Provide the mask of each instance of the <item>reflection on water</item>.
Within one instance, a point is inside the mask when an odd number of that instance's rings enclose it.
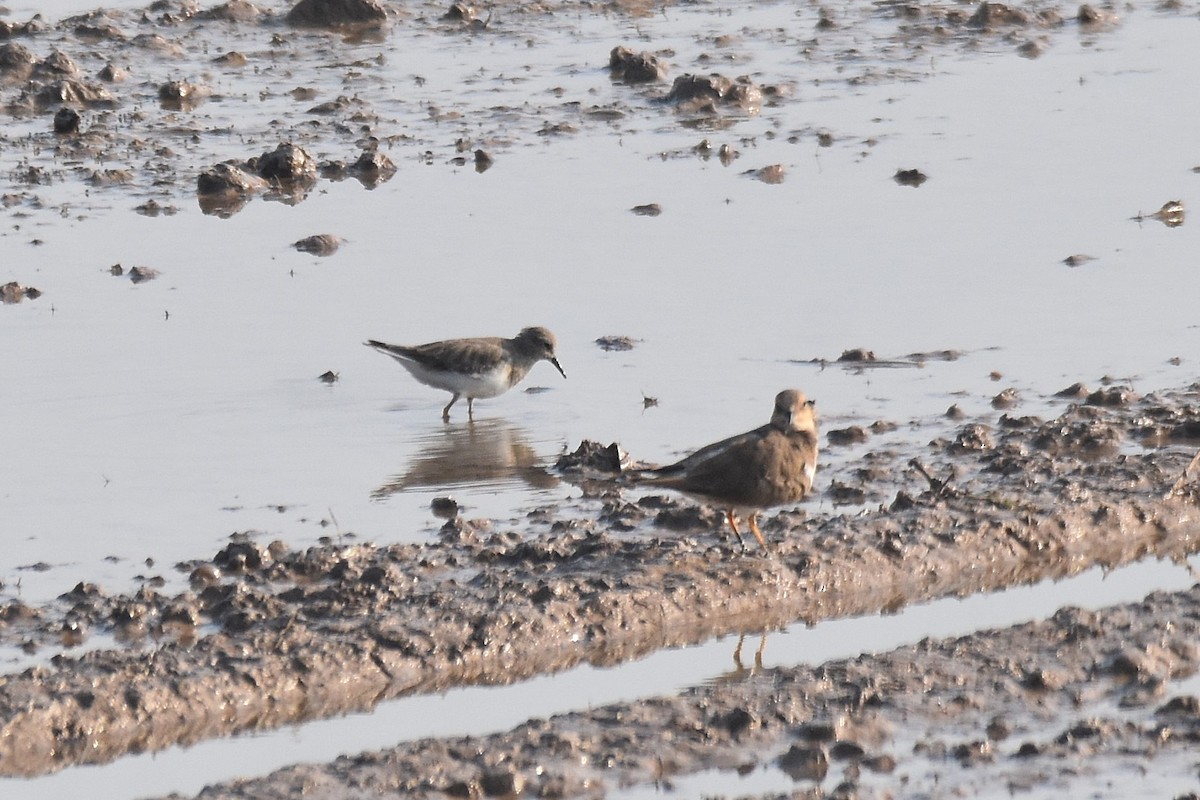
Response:
[[[747,680],[763,672],[763,655],[767,641],[767,633],[763,632],[760,636],[757,648],[754,654],[754,662],[752,667],[748,668],[744,665],[742,654],[747,634],[740,634],[733,654],[734,669],[719,674],[704,681],[707,685],[715,685],[739,683]]]
[[[399,492],[414,489],[440,489],[458,486],[499,485],[522,483],[536,489],[553,488],[559,480],[544,468],[525,431],[519,427],[501,419],[489,419],[483,421],[441,424],[415,439],[419,450],[405,471],[392,476],[372,492],[372,499],[382,499]]]

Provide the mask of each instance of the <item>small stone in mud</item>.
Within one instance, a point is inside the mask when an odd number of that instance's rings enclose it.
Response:
[[[164,109],[171,110],[192,110],[212,93],[208,88],[184,81],[170,81],[159,86],[158,93],[159,102]]]
[[[197,589],[202,589],[217,583],[221,580],[222,574],[221,569],[212,564],[204,563],[196,567],[189,575],[189,583],[192,588]]]
[[[827,439],[830,445],[839,446],[843,446],[863,443],[867,441],[868,435],[866,431],[860,426],[851,426],[844,428],[827,431]]]
[[[994,449],[994,443],[989,426],[979,424],[971,424],[963,427],[958,434],[955,440],[949,447],[949,452],[957,454]]]
[[[288,13],[286,19],[289,24],[305,27],[333,28],[383,22],[386,18],[386,9],[376,0],[301,0]]]
[[[649,396],[643,395],[643,409],[659,406],[659,402],[658,398]]]
[[[128,74],[125,70],[111,63],[107,63],[97,74],[100,80],[111,83],[116,83],[121,82],[127,79]]]
[[[992,407],[998,410],[1002,410],[1011,408],[1019,402],[1019,396],[1016,390],[1010,387],[1000,392],[991,399],[991,403]]]
[[[474,162],[477,173],[482,173],[488,170],[494,163],[493,157],[488,153],[481,149],[474,150]]]
[[[1170,227],[1177,227],[1183,224],[1185,216],[1184,204],[1180,200],[1169,200],[1161,206],[1159,210],[1149,215],[1148,218],[1155,219]],[[1140,213],[1133,219],[1140,221],[1147,218],[1147,216]]]
[[[337,382],[340,377],[339,373],[330,370],[318,376],[318,380],[327,384],[332,384]]]
[[[158,277],[160,274],[158,270],[148,267],[135,266],[129,270],[128,274],[131,281],[135,284],[137,284],[152,280]]]
[[[755,170],[744,173],[770,185],[778,185],[784,182],[786,175],[785,168],[780,164],[774,164]]]
[[[815,782],[823,781],[828,772],[829,764],[829,758],[822,749],[818,747],[794,745],[778,759],[778,767],[795,781],[805,780]]]
[[[1137,395],[1131,391],[1120,387],[1110,387],[1106,389],[1100,389],[1087,395],[1085,402],[1089,405],[1093,406],[1116,407],[1126,407],[1137,400]]]
[[[455,2],[449,8],[442,18],[446,20],[466,22],[474,22],[477,18],[477,13],[474,8],[462,2]]]
[[[215,195],[227,193],[238,194],[247,194],[264,190],[267,185],[263,179],[233,164],[227,163],[220,163],[200,173],[197,180],[197,190],[200,195]]]
[[[87,627],[82,623],[77,620],[64,621],[60,629],[60,641],[64,647],[76,647],[83,643],[87,637]]]
[[[952,404],[943,415],[948,419],[953,420],[960,420],[965,418],[965,412],[956,404]]]
[[[984,1],[966,23],[970,27],[988,30],[1003,26],[1022,27],[1029,25],[1031,21],[1029,12],[1000,3]]]
[[[1099,26],[1108,25],[1116,22],[1117,18],[1116,14],[1098,9],[1088,4],[1082,4],[1079,8],[1076,14],[1076,21],[1085,26]]]
[[[660,215],[662,210],[658,203],[650,203],[648,204],[638,205],[631,208],[631,212],[638,215],[656,217]]]
[[[1095,260],[1095,258],[1089,255],[1083,254],[1075,254],[1063,259],[1062,263],[1069,267],[1075,268],[1083,265],[1091,261]]]
[[[38,110],[46,110],[56,105],[60,106],[65,104],[79,106],[86,108],[115,108],[117,104],[116,98],[103,87],[95,86],[76,80],[60,80],[53,83],[45,85],[34,94],[32,99]]]
[[[0,302],[7,304],[16,304],[27,298],[34,299],[41,296],[42,292],[36,288],[23,286],[14,281],[0,285]]]
[[[78,133],[80,129],[81,119],[80,115],[74,109],[64,106],[55,115],[53,119],[53,129],[56,134],[65,135]]]
[[[917,169],[900,169],[894,174],[894,179],[897,184],[915,188],[920,186],[928,180],[928,176]]]
[[[212,63],[221,66],[236,68],[240,68],[246,66],[248,62],[247,57],[241,53],[236,51],[230,51],[213,59]]]
[[[1081,399],[1087,396],[1089,393],[1086,387],[1081,382],[1077,382],[1055,393],[1054,397],[1073,399]]]
[[[873,351],[862,348],[855,348],[844,351],[836,361],[840,363],[853,363],[872,362],[877,359]]]
[[[314,181],[317,175],[316,162],[304,149],[294,144],[285,142],[278,145],[275,150],[264,153],[252,162],[252,166],[260,177],[272,181],[276,181],[286,184],[302,184]]]
[[[715,73],[706,76],[686,74],[676,78],[666,99],[667,102],[694,107],[713,107],[717,104],[735,106],[747,111],[755,111],[761,104],[762,90],[745,76],[734,80]]]
[[[560,471],[577,472],[587,469],[609,472],[621,472],[623,463],[627,460],[627,456],[615,442],[605,447],[591,440],[583,440],[574,453],[565,454],[558,459],[555,465],[555,469]]]
[[[998,716],[992,718],[986,729],[986,733],[989,739],[993,741],[1001,741],[1009,737],[1012,731],[1012,727],[1010,723],[1002,717]]]
[[[449,520],[454,518],[458,515],[460,508],[458,503],[452,498],[448,496],[440,496],[433,498],[430,505],[431,511],[436,517]]]
[[[324,257],[332,255],[337,251],[342,241],[339,237],[329,234],[316,234],[297,241],[292,245],[296,250]]]
[[[853,486],[834,479],[827,488],[825,494],[835,506],[842,505],[864,505],[867,501],[867,494],[861,487]]]
[[[608,351],[627,351],[633,349],[637,341],[628,336],[612,335],[598,337],[595,341],[593,342],[603,350]]]
[[[609,69],[612,79],[632,83],[656,82],[664,79],[667,71],[667,65],[654,54],[646,52],[636,53],[624,46],[616,46],[610,53]]]
[[[485,795],[490,797],[513,798],[523,793],[525,786],[525,780],[523,776],[511,769],[506,769],[489,771],[482,774],[478,780],[479,787]]]
[[[1017,53],[1022,57],[1029,59],[1035,59],[1043,55],[1049,44],[1044,36],[1024,41],[1017,48]]]

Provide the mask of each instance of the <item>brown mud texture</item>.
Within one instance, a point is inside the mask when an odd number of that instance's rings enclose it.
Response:
[[[865,498],[888,498],[850,513],[785,511],[766,521],[770,551],[743,553],[719,531],[720,514],[655,494],[631,500],[618,474],[566,457],[558,470],[585,489],[578,508],[540,508],[519,531],[454,517],[425,545],[330,544],[301,552],[239,536],[211,560],[185,564],[194,588],[172,597],[148,589],[117,596],[83,583],[46,608],[10,603],[3,611],[3,638],[35,647],[109,628],[125,646],[51,660],[0,682],[0,772],[28,776],[209,738],[368,709],[386,699],[474,684],[503,684],[581,664],[613,665],[663,648],[825,619],[891,611],[928,598],[966,595],[1154,558],[1182,561],[1200,545],[1193,445],[1200,426],[1200,386],[1137,398],[1127,392],[1092,393],[1049,422],[1028,416],[962,424],[920,449],[873,450],[826,479],[828,492],[852,482]],[[679,695],[526,723],[515,731],[477,739],[427,740],[323,766],[290,769],[255,782],[207,789],[204,797],[346,796],[352,786],[432,797],[489,795],[588,796],[619,786],[710,768],[748,769],[769,762],[816,777],[836,768],[857,791],[895,770],[916,781],[929,764],[964,763],[1020,773],[1011,780],[1049,781],[1104,754],[1184,749],[1199,735],[1195,698],[1168,696],[1170,682],[1196,670],[1200,592],[1190,591],[1096,613],[1067,609],[1045,622],[813,667],[761,671]],[[1097,716],[1072,721],[1082,706],[1147,709],[1144,722]]]

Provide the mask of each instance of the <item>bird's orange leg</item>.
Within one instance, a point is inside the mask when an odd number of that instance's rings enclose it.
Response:
[[[726,516],[728,521],[743,551],[745,551],[746,547],[737,524],[733,509],[727,509]]]
[[[759,528],[757,522],[757,512],[753,512],[749,518],[749,524],[752,532],[757,539],[764,551],[769,549]]]

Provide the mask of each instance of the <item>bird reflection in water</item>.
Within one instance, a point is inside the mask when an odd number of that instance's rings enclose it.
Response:
[[[738,642],[733,654],[733,659],[735,666],[733,670],[722,673],[708,680],[709,684],[715,685],[739,683],[747,680],[764,671],[763,662],[763,654],[767,640],[767,633],[763,632],[761,636],[757,649],[754,655],[754,666],[749,668],[744,665],[742,657],[746,634],[739,635]]]
[[[393,476],[372,492],[373,499],[382,499],[399,492],[414,489],[438,489],[454,486],[498,485],[523,483],[534,489],[553,488],[559,481],[542,466],[542,460],[530,444],[523,430],[503,420],[491,419],[468,423],[440,425],[418,440],[418,451],[405,472]]]

